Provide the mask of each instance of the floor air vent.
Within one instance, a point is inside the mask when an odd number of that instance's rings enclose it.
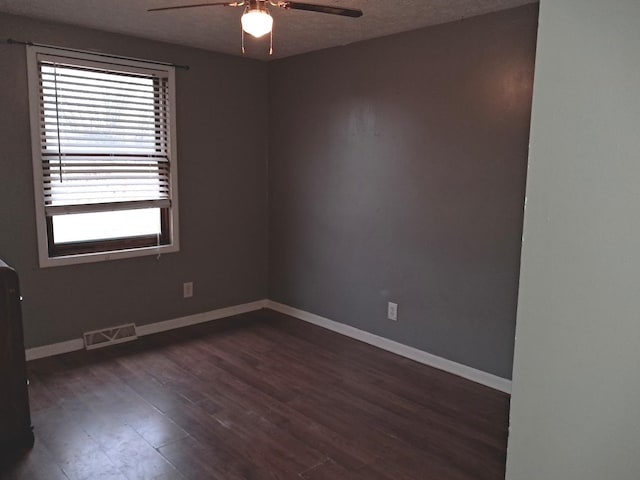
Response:
[[[137,339],[136,327],[135,324],[128,324],[115,327],[83,333],[85,348],[88,350],[104,347]]]

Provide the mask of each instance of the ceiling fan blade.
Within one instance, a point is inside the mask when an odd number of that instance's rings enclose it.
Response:
[[[337,7],[319,5],[289,1],[278,2],[278,6],[287,9],[293,9],[309,11],[344,16],[355,18],[363,16],[363,12],[360,10]]]
[[[148,9],[149,12],[156,11],[173,10],[180,9],[195,8],[199,7],[216,6],[232,6],[230,7],[240,6],[238,2],[218,2],[214,3],[206,3],[185,5],[173,6]]]

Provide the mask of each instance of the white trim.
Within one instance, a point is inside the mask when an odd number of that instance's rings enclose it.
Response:
[[[265,307],[276,311],[355,339],[418,362],[461,377],[505,393],[511,394],[511,381],[507,379],[476,369],[382,337],[296,308],[276,302],[268,300]]]
[[[71,352],[84,349],[84,341],[81,339],[75,339],[53,344],[30,348],[25,351],[27,361],[53,356]]]
[[[42,268],[44,262],[49,258],[48,254],[45,206],[43,187],[43,178],[41,158],[40,123],[39,107],[40,103],[38,83],[39,81],[39,75],[37,65],[37,49],[26,47],[27,70],[29,102],[31,143],[34,187],[37,241],[39,261]]]
[[[179,251],[179,246],[174,242],[171,244],[113,251],[70,255],[55,257],[48,257],[48,247],[45,247],[40,253],[47,258],[40,256],[40,268],[89,263],[101,262],[113,260],[131,258],[154,255],[158,256]]]
[[[177,98],[175,74],[175,69],[172,65],[168,70],[169,90],[169,137],[167,140],[169,143],[169,164],[171,169],[170,178],[170,199],[171,197],[170,219],[171,245],[175,248],[175,252],[180,250],[179,207],[178,174],[177,134]]]
[[[156,333],[220,319],[266,308],[282,313],[377,347],[404,357],[467,379],[494,389],[511,394],[511,381],[429,353],[329,319],[280,303],[265,299],[252,302],[172,319],[144,325],[137,326],[137,333],[140,337]],[[28,361],[84,349],[84,341],[79,338],[58,343],[26,349],[26,357]]]
[[[264,308],[266,304],[266,299],[253,302],[219,309],[211,311],[177,318],[145,325],[137,326],[137,332],[139,336],[143,336],[197,324],[241,314],[246,313]]]
[[[165,331],[220,319],[265,308],[268,300],[257,301],[200,313],[145,325],[137,326],[137,333],[139,337]],[[71,352],[84,349],[84,341],[80,338],[43,346],[35,347],[27,349],[25,353],[27,361]]]

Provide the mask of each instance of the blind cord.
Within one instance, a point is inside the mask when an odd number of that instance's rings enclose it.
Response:
[[[57,77],[57,63],[54,63],[54,83],[55,97],[56,119],[57,147],[58,147],[59,173],[59,178],[61,183],[63,182],[62,175],[62,165],[61,144],[60,133],[59,110],[58,96]],[[46,143],[46,136],[45,141]]]

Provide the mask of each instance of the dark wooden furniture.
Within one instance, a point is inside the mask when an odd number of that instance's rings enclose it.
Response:
[[[18,276],[15,271],[0,259],[0,456],[5,456],[26,448],[30,448],[33,444],[34,440],[30,416],[25,359]]]

